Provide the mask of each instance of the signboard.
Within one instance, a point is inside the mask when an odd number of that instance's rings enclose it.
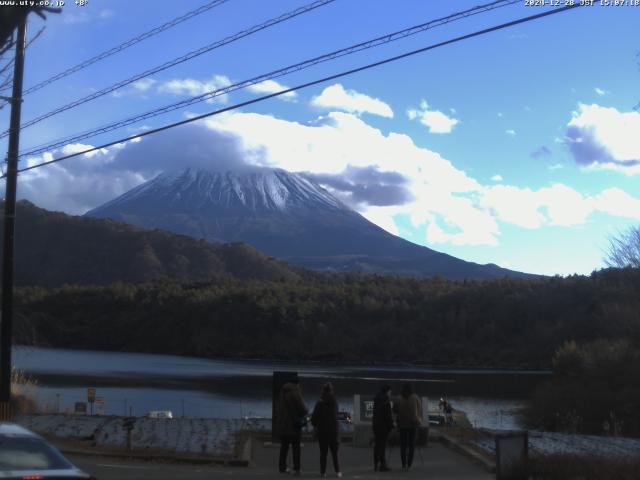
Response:
[[[528,456],[528,433],[526,432],[513,432],[496,435],[495,439],[496,449],[496,480],[525,480],[529,476],[517,470],[520,465]]]
[[[96,394],[96,389],[92,387],[89,387],[87,390],[87,398],[89,403],[93,403],[95,402]]]
[[[373,422],[374,406],[374,397],[368,397],[360,396],[360,416],[359,420],[362,422]]]
[[[85,402],[75,402],[74,407],[74,413],[77,414],[82,415],[86,415],[87,413],[87,403]]]
[[[373,421],[374,403],[374,396],[360,395],[355,394],[354,397],[354,412],[353,421],[356,423],[370,423]],[[423,419],[425,419],[425,426],[428,426],[428,397],[421,397],[422,411]],[[393,404],[393,398],[391,402]]]
[[[374,396],[366,395],[359,395],[354,395],[353,410],[353,416],[352,421],[357,424],[367,423],[371,423],[373,419]]]
[[[99,415],[105,415],[106,410],[105,407],[105,401],[104,397],[100,396],[96,396],[95,398],[96,410],[96,414]]]

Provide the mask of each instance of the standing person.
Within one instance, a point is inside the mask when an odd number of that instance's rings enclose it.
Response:
[[[394,426],[391,403],[391,388],[387,385],[383,385],[374,399],[373,418],[374,444],[374,470],[378,471],[390,471],[386,461],[386,444],[388,436]]]
[[[333,385],[329,382],[323,386],[320,399],[316,404],[311,418],[311,422],[315,429],[317,435],[320,451],[320,469],[321,477],[326,477],[327,455],[329,450],[331,451],[332,459],[335,472],[337,477],[342,477],[338,459],[339,437],[338,407],[334,392]]]
[[[415,440],[417,428],[422,422],[422,411],[421,402],[418,396],[414,393],[410,383],[405,383],[394,407],[394,410],[397,414],[397,422],[400,438],[400,446],[402,469],[407,470],[411,468],[413,461],[415,445]]]
[[[292,449],[294,474],[300,475],[301,440],[301,434],[302,428],[306,423],[306,418],[308,411],[303,399],[299,385],[296,383],[285,383],[281,390],[277,413],[276,430],[280,438],[281,444],[279,459],[279,472],[288,474],[287,461],[288,452],[290,444]]]

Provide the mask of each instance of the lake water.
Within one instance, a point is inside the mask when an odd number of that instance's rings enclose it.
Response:
[[[455,408],[465,411],[474,426],[490,428],[519,428],[517,412],[524,404],[526,398],[535,385],[548,378],[549,372],[487,369],[448,369],[407,366],[372,366],[221,360],[163,355],[50,349],[30,347],[13,347],[13,365],[38,381],[36,387],[30,387],[29,392],[38,402],[41,410],[49,412],[72,412],[75,402],[87,401],[87,387],[96,387],[96,395],[104,398],[104,413],[116,415],[142,415],[151,410],[171,410],[175,416],[228,418],[271,415],[272,371],[298,371],[306,402],[311,409],[323,383],[329,381],[334,382],[341,410],[352,411],[353,394],[374,395],[382,383],[389,383],[396,393],[405,381],[411,381],[417,393],[428,397],[432,408],[436,408],[439,397],[446,396]]]

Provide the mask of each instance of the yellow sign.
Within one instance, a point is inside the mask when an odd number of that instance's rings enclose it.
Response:
[[[87,389],[87,395],[88,401],[89,403],[93,403],[95,401],[96,395],[96,389],[92,387],[91,387]]]

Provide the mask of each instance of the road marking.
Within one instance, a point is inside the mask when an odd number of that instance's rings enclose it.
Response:
[[[141,469],[148,469],[152,467],[142,466],[126,465],[106,464],[97,464],[98,467],[120,468]]]

